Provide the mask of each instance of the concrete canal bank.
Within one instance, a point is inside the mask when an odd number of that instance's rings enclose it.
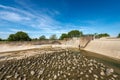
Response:
[[[91,40],[88,45],[84,48],[84,50],[96,53],[104,55],[115,59],[120,59],[120,39],[116,39],[118,38],[114,39],[99,39]]]

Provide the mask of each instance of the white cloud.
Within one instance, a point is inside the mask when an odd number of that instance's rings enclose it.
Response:
[[[30,20],[30,18],[22,16],[16,13],[12,12],[5,11],[1,11],[0,14],[0,18],[6,20],[11,21],[15,21],[13,22],[19,21]]]
[[[38,14],[40,15],[36,14],[31,14],[36,12],[32,12],[32,10],[28,12],[23,10],[8,6],[0,5],[0,8],[2,8],[2,10],[0,10],[0,19],[3,19],[11,22],[17,22],[17,24],[20,24],[25,26],[29,26],[29,29],[27,29],[23,27],[20,28],[22,29],[18,29],[15,27],[16,28],[10,27],[9,26],[9,31],[11,32],[24,31],[30,34],[38,34],[36,35],[42,34],[56,34],[60,35],[62,33],[67,33],[69,31],[74,29],[75,31],[75,29],[79,30],[83,30],[81,31],[86,30],[87,32],[87,28],[82,27],[78,25],[77,26],[73,24],[65,24],[60,22],[56,20],[51,16],[45,13],[46,14],[42,13]],[[61,14],[57,11],[53,11],[53,15],[56,14]],[[52,11],[46,10],[49,12],[52,14]],[[37,31],[32,30],[33,28],[38,30],[35,30]],[[38,13],[37,11],[36,13]],[[49,35],[45,35],[47,36]],[[0,20],[1,21],[3,20]]]

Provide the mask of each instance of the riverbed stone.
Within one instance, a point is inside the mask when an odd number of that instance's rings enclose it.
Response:
[[[22,80],[77,80],[75,79],[84,80],[110,80],[108,79],[116,80],[120,80],[120,76],[119,78],[118,73],[115,72],[113,68],[110,67],[105,64],[100,62],[95,59],[87,57],[79,52],[73,52],[68,50],[67,54],[65,50],[66,49],[62,50],[61,51],[63,52],[58,51],[53,53],[53,51],[50,52],[51,51],[45,50],[49,52],[44,53],[42,51],[42,54],[25,58],[26,59],[15,60],[11,60],[7,62],[0,62],[0,79],[5,80],[3,79],[13,80],[11,79]],[[38,51],[40,54],[41,52],[38,49]],[[37,50],[35,51],[37,54]],[[4,66],[4,67],[2,66],[3,64]],[[11,75],[10,77],[8,76]]]

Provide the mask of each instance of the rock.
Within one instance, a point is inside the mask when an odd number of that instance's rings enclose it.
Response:
[[[67,74],[70,75],[70,73]]]
[[[96,78],[98,78],[98,76],[96,74],[92,75]]]
[[[40,75],[43,74],[44,69],[41,69],[38,74]]]
[[[33,71],[30,72],[32,76],[33,75],[36,73]]]
[[[75,69],[75,67],[72,67],[72,69]]]
[[[92,66],[90,69],[91,70],[93,70]]]
[[[96,77],[95,80],[98,80]]]
[[[92,66],[94,64],[91,63],[89,64],[88,65],[88,66]]]
[[[109,69],[110,68],[106,69],[106,73],[108,76],[112,74],[114,71],[115,70],[111,68]]]
[[[27,80],[25,76],[23,79],[23,80]]]
[[[17,78],[19,76],[18,73],[15,73],[14,79],[15,78]]]
[[[112,77],[111,79],[114,80],[116,79]]]
[[[11,78],[13,76],[10,75],[8,76],[5,77],[7,78]]]
[[[66,77],[66,75],[62,75],[64,76],[65,79]]]
[[[89,73],[92,73],[91,69],[90,71],[89,69]]]
[[[84,75],[88,78],[90,76],[88,75]]]
[[[115,78],[119,76],[114,74],[113,77]]]
[[[67,70],[71,69],[69,68],[71,67],[67,67]]]
[[[101,71],[100,73],[103,77],[105,75],[104,71]]]
[[[82,74],[83,74],[83,72],[79,73]]]
[[[57,79],[57,77],[58,76],[54,75],[54,79]]]

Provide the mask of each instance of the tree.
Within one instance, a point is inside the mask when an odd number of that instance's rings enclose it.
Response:
[[[68,34],[63,33],[60,37],[61,40],[65,39],[63,38],[68,38]]]
[[[78,30],[73,30],[69,32],[68,33],[68,37],[72,38],[73,37],[79,37],[83,35],[83,33]]]
[[[120,38],[120,32],[117,37]]]
[[[99,37],[97,38],[105,37],[109,37],[110,35],[106,33],[102,33],[95,36]]]
[[[46,37],[43,35],[39,37],[39,40],[46,40]]]
[[[0,38],[0,41],[2,41],[2,38]]]
[[[27,33],[20,31],[14,34],[10,34],[8,38],[9,41],[30,41],[31,40]]]
[[[57,38],[56,34],[54,34],[50,36],[50,40],[56,40]]]
[[[8,38],[8,41],[16,41],[15,38],[16,40],[15,34],[10,34]]]

